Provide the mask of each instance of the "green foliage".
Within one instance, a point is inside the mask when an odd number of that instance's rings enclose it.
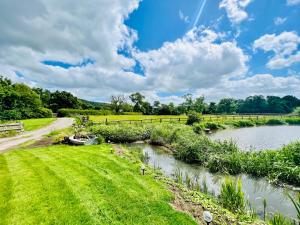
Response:
[[[278,213],[275,213],[273,217],[272,218],[268,220],[268,224],[273,225],[294,225],[294,223],[288,219],[286,218],[282,215]]]
[[[79,115],[111,115],[112,113],[112,111],[108,110],[92,110],[74,109],[59,109],[58,112],[58,116],[61,117],[67,117]]]
[[[285,119],[285,122],[291,125],[300,125],[300,118],[289,118]]]
[[[0,132],[0,138],[12,137],[17,135],[19,133],[16,131],[8,131],[6,132]]]
[[[198,113],[194,111],[190,111],[188,114],[187,125],[193,125],[195,123],[199,123],[201,121],[201,117],[200,117],[199,113]]]
[[[211,130],[216,130],[225,128],[219,123],[215,122],[207,122],[205,123],[204,124],[205,128]]]
[[[193,126],[193,131],[198,134],[202,134],[205,129],[205,125],[202,123],[194,123]]]
[[[242,191],[242,183],[240,179],[239,178],[236,182],[232,179],[228,178],[227,177],[225,181],[222,185],[221,189],[221,193],[219,197],[221,204],[226,208],[233,212],[237,213],[241,213],[245,211],[245,200],[244,195]]]
[[[13,84],[8,80],[0,76],[0,120],[16,120],[32,118],[45,117],[52,117],[52,114],[50,110],[43,108],[42,102],[37,94],[29,87],[24,84]]]
[[[300,195],[299,192],[297,198],[295,201],[293,197],[289,195],[289,197],[291,200],[296,210],[297,214],[297,218],[300,222]]]
[[[268,120],[267,120],[266,124],[269,125],[284,125],[285,123],[286,122],[280,119],[270,119]]]
[[[101,144],[105,143],[105,140],[103,136],[99,135],[98,135],[96,140],[97,142],[97,144]]]
[[[133,126],[123,124],[121,125],[99,125],[91,128],[91,131],[98,136],[99,135],[103,136],[107,142],[108,141],[119,143],[129,143],[137,141],[145,140],[150,138],[150,133],[147,129],[143,127]]]
[[[298,107],[294,109],[293,114],[298,115],[300,116],[300,107]]]
[[[230,124],[237,128],[242,127],[251,127],[255,126],[255,125],[254,121],[250,120],[236,120],[232,121],[229,121],[231,122],[226,124]]]

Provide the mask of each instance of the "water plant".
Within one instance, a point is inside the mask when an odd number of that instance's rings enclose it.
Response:
[[[242,191],[242,183],[240,179],[234,180],[230,178],[226,178],[224,183],[222,185],[221,189],[221,193],[219,197],[221,204],[226,208],[233,212],[238,213],[243,213],[245,210],[245,199],[244,194]]]
[[[288,196],[291,200],[293,204],[294,205],[297,212],[297,218],[299,222],[299,225],[300,225],[300,195],[299,193],[296,200],[290,195]]]
[[[272,218],[268,220],[268,224],[273,225],[294,225],[294,223],[290,220],[284,217],[282,214],[276,213]]]

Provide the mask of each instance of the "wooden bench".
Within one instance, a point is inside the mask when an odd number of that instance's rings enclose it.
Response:
[[[24,130],[23,123],[13,123],[9,124],[0,124],[0,133],[1,133],[12,131],[23,132]]]

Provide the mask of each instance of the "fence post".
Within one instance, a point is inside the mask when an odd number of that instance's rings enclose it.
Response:
[[[108,119],[106,118],[105,124],[108,125]]]
[[[162,123],[162,118],[160,118],[160,123]]]

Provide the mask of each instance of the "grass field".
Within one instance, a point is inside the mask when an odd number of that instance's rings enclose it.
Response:
[[[55,146],[44,148],[38,148],[30,150],[15,150],[0,155],[0,225],[13,224],[19,225],[42,224],[128,224],[138,225],[147,224],[163,225],[168,224],[196,224],[192,218],[185,214],[175,211],[169,204],[173,196],[165,189],[163,184],[155,181],[151,175],[141,176],[140,171],[140,165],[129,161],[111,153],[111,146],[106,145],[98,146],[73,147],[63,146]]]
[[[20,123],[21,121],[24,125],[24,130],[27,131],[31,131],[39,129],[46,126],[50,124],[56,120],[55,118],[43,118],[39,119],[33,119],[21,120]]]
[[[131,121],[135,121],[152,122],[160,122],[160,121],[164,122],[173,121],[178,121],[178,123],[180,118],[180,122],[185,123],[187,119],[187,115],[109,115],[97,116],[91,115],[90,118],[91,121],[96,122],[103,123],[107,120],[108,122],[121,121],[127,122]],[[262,119],[283,119],[288,118],[287,116],[271,115],[203,115],[202,118],[205,122],[220,122],[240,120],[246,120],[253,119],[251,120]]]

